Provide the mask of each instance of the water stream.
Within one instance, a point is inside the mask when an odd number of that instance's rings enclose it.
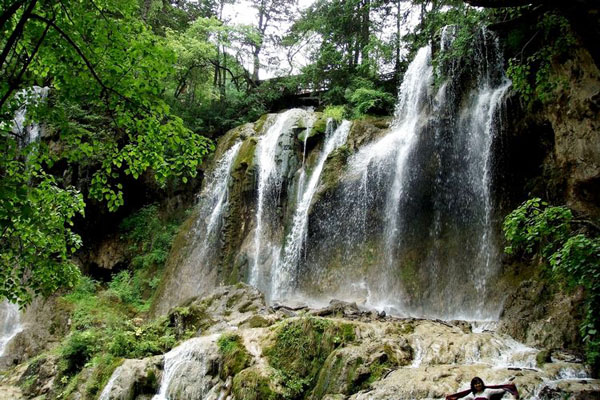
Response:
[[[272,299],[284,299],[296,288],[298,277],[298,267],[306,237],[309,209],[317,188],[325,162],[332,151],[336,149],[345,143],[351,127],[351,121],[344,121],[334,130],[333,121],[329,120],[327,124],[326,138],[317,162],[313,169],[306,186],[302,185],[298,203],[295,210],[290,231],[285,240],[285,245],[282,258],[278,263],[272,274]]]
[[[21,332],[23,328],[20,322],[20,313],[17,305],[10,303],[7,301],[3,301],[0,305],[0,356],[4,355],[7,343],[18,333]]]
[[[271,239],[273,231],[278,223],[276,213],[279,203],[283,180],[283,173],[287,172],[289,166],[286,162],[286,158],[282,157],[282,152],[291,150],[283,148],[282,139],[290,135],[300,122],[309,127],[312,113],[301,109],[292,109],[278,115],[275,121],[260,138],[255,151],[255,158],[258,170],[257,199],[254,234],[254,247],[252,263],[249,273],[249,283],[263,290],[269,294],[270,286],[266,280],[270,281],[269,276],[270,265],[279,259],[281,248],[280,244]]]
[[[216,389],[211,375],[211,365],[210,356],[217,354],[216,347],[216,341],[219,335],[212,335],[191,339],[186,341],[166,354],[165,355],[163,376],[161,380],[159,392],[151,399],[156,400],[185,400],[202,399]],[[193,379],[188,380],[188,385],[182,385],[184,375],[193,376]]]

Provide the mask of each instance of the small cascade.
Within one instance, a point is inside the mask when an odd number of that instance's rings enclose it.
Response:
[[[284,157],[280,157],[282,149],[286,150],[282,143],[300,122],[309,126],[310,112],[299,109],[292,109],[278,115],[275,121],[260,138],[255,151],[255,158],[258,170],[257,200],[254,235],[254,247],[252,264],[249,273],[249,283],[269,293],[269,287],[264,286],[268,279],[269,266],[278,260],[281,249],[280,244],[272,240],[273,232],[269,232],[276,226],[277,216],[275,212],[279,203],[284,175],[289,167]]]
[[[212,172],[207,176],[205,185],[199,196],[199,201],[195,211],[196,221],[190,233],[188,249],[182,260],[178,260],[178,273],[182,278],[167,281],[167,285],[161,294],[162,300],[159,304],[166,312],[172,306],[183,300],[200,292],[203,284],[207,289],[216,283],[216,267],[220,258],[220,239],[223,227],[224,217],[228,209],[230,177],[230,173],[240,149],[242,143],[238,142],[228,149],[216,163]],[[198,271],[204,271],[201,275]]]
[[[218,247],[219,234],[222,226],[223,216],[227,208],[228,196],[228,189],[230,181],[230,175],[231,169],[242,143],[238,142],[229,149],[227,151],[217,163],[204,188],[199,196],[199,215],[194,230],[197,242],[194,258],[199,262],[215,262],[218,254],[209,254],[211,251],[215,253]]]
[[[306,237],[306,232],[308,224],[308,217],[310,206],[318,185],[325,162],[332,151],[333,151],[345,143],[351,127],[351,122],[344,120],[337,129],[333,128],[333,120],[327,121],[327,128],[325,141],[317,162],[313,169],[306,187],[302,187],[302,194],[299,198],[298,204],[295,210],[290,231],[285,241],[282,260],[279,261],[277,266],[272,273],[272,299],[281,299],[288,295],[295,289],[297,282],[298,266]]]
[[[159,391],[152,400],[184,400],[201,399],[217,390],[211,374],[215,374],[213,356],[218,353],[216,346],[217,335],[213,335],[190,339],[165,354],[164,369]],[[213,394],[212,398],[217,398]]]
[[[113,372],[113,373],[98,398],[98,400],[111,400],[111,393],[116,382],[122,374],[123,366],[118,366]]]
[[[13,126],[12,130],[20,139],[23,146],[27,145],[34,142],[39,138],[41,127],[38,123],[26,124],[27,111],[28,107],[36,105],[47,97],[49,91],[48,87],[33,86],[29,89],[24,89],[15,95],[22,104],[16,112],[13,121]]]
[[[23,330],[23,328],[20,322],[20,313],[17,305],[10,303],[7,301],[3,301],[0,305],[0,356],[4,355],[7,344],[15,335]]]

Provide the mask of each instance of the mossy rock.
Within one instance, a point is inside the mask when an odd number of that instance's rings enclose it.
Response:
[[[250,123],[248,123],[235,127],[228,131],[220,138],[218,142],[213,156],[211,159],[211,164],[206,168],[211,168],[215,162],[221,159],[224,153],[234,145],[237,141],[241,140],[245,140],[248,136],[253,136],[254,132],[254,124]]]
[[[270,326],[274,323],[272,321],[260,315],[255,314],[241,324],[243,326],[251,328],[261,328]]]
[[[233,380],[232,390],[234,395],[234,398],[238,400],[276,400],[283,399],[283,396],[271,387],[272,378],[265,376],[256,368],[249,368],[242,371],[235,376]]]
[[[233,173],[234,171],[234,178],[236,178],[235,173],[241,171],[248,171],[252,169],[254,165],[254,158],[256,146],[258,142],[258,138],[254,137],[250,137],[243,142],[240,148],[237,156],[234,162],[232,168]]]
[[[327,358],[321,371],[311,397],[313,399],[321,399],[329,394],[342,394],[349,395],[368,388],[370,384],[381,379],[385,374],[403,364],[397,357],[397,351],[388,344],[380,343],[369,346],[361,345],[337,349]]]
[[[211,326],[214,322],[206,311],[206,308],[202,305],[193,305],[177,307],[168,314],[168,325],[174,328],[176,337],[181,338],[188,336],[192,333],[204,330]]]
[[[298,126],[301,130],[299,132],[297,137],[300,142],[303,142],[308,139],[321,135],[325,133],[327,128],[327,118],[320,112],[316,112],[315,115],[316,118],[312,125],[311,129],[307,132],[307,127],[303,122],[299,122]]]
[[[538,368],[542,368],[546,363],[551,362],[551,352],[547,350],[542,350],[536,354],[536,363]]]
[[[340,185],[343,176],[346,169],[348,159],[352,154],[351,149],[346,145],[342,145],[330,153],[325,164],[321,175],[319,188],[313,199],[313,204],[317,202],[320,198],[333,190]]]
[[[263,131],[266,123],[269,117],[269,114],[263,114],[254,124],[254,130],[255,134],[260,135]]]
[[[272,367],[276,369],[281,377],[281,382],[284,387],[285,395],[291,398],[300,398],[315,385],[319,373],[329,354],[337,348],[355,340],[354,329],[348,328],[352,324],[343,324],[324,318],[302,317],[285,321],[276,327],[272,345],[267,346],[263,352]]]
[[[224,380],[229,376],[234,376],[249,366],[252,357],[245,347],[240,336],[236,334],[227,333],[221,336],[218,340],[217,345],[218,343],[219,353],[223,356],[222,365],[220,369],[220,377]]]

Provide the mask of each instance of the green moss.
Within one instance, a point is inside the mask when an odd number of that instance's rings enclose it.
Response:
[[[320,187],[319,192],[317,192],[313,200],[313,204],[318,202],[321,197],[327,195],[341,183],[340,179],[344,174],[346,167],[348,158],[352,155],[352,152],[347,145],[343,145],[330,153],[324,166],[320,180]]]
[[[538,368],[542,368],[544,364],[551,361],[550,352],[547,350],[541,350],[536,356],[536,363]]]
[[[243,142],[238,152],[238,154],[234,162],[232,167],[232,171],[236,172],[242,170],[246,171],[253,166],[253,161],[255,150],[258,140],[256,137],[250,137]]]
[[[86,386],[86,393],[95,398],[102,390],[107,383],[115,369],[122,364],[123,360],[122,358],[115,357],[110,354],[102,354],[96,356],[92,361],[94,368],[91,376]]]
[[[226,308],[230,309],[240,300],[241,296],[241,294],[237,293],[235,294],[234,294],[228,298],[226,304]]]
[[[262,133],[264,126],[268,118],[269,114],[263,114],[254,124],[254,129],[257,134],[258,134]]]
[[[235,399],[240,400],[277,400],[282,398],[280,394],[273,390],[270,385],[270,379],[264,376],[254,369],[250,368],[242,371],[235,376],[233,380],[233,385],[232,389]]]
[[[273,323],[264,317],[260,315],[254,315],[244,322],[244,325],[249,327],[252,328],[257,328],[266,327],[270,326]]]
[[[243,344],[242,339],[238,334],[224,334],[217,340],[219,351],[223,357],[223,366],[220,375],[222,379],[226,379],[229,376],[233,376],[237,374],[248,366],[251,360],[251,356]]]
[[[206,304],[202,304],[198,305],[193,305],[185,307],[177,307],[168,314],[169,326],[173,328],[178,340],[185,338],[189,338],[199,331],[207,329],[215,322],[210,317],[206,310],[207,306]]]
[[[285,398],[300,398],[315,385],[319,372],[330,353],[338,347],[354,340],[354,330],[345,325],[350,324],[338,324],[326,319],[311,317],[303,317],[296,319],[285,321],[277,327],[273,344],[265,349],[264,353],[269,361],[270,365],[277,370],[277,377],[284,387]]]

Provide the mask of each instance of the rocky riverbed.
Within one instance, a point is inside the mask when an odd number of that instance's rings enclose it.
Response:
[[[355,304],[333,300],[326,308],[313,309],[301,304],[290,306],[279,305],[267,306],[261,293],[245,284],[218,288],[208,297],[191,299],[168,314],[178,330],[195,330],[191,339],[184,341],[165,354],[147,358],[122,360],[99,395],[100,399],[244,399],[435,399],[467,387],[472,377],[479,376],[489,384],[515,383],[524,399],[597,399],[600,395],[600,380],[590,379],[588,369],[576,355],[559,351],[541,351],[521,344],[507,335],[495,332],[491,323],[400,318],[362,309]],[[48,355],[5,372],[0,387],[0,397],[4,399],[48,399],[57,394],[52,389],[58,358]],[[69,398],[98,398],[86,392],[85,378],[96,373],[89,366],[82,371],[79,387]]]

